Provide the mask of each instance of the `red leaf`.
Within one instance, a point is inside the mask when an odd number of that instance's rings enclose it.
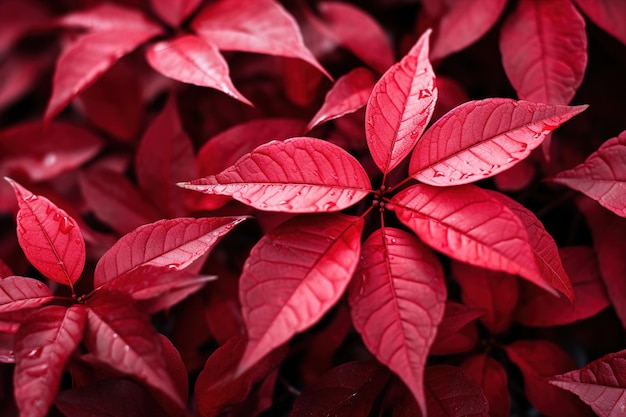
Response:
[[[62,17],[59,21],[63,26],[70,27],[77,27],[97,31],[102,31],[125,30],[131,32],[142,32],[161,31],[157,25],[146,17],[143,13],[137,10],[114,3],[104,3],[86,10],[72,13]]]
[[[150,3],[152,8],[159,17],[169,25],[172,27],[177,27],[198,7],[202,0],[151,0]]]
[[[464,373],[462,369],[448,365],[427,366],[424,377],[424,383],[426,387],[426,396],[428,412],[428,417],[488,417],[489,404],[486,397],[478,383]]]
[[[553,385],[576,394],[581,400],[590,406],[599,417],[617,417],[623,415],[626,405],[626,350],[609,354],[584,366],[583,368],[553,377],[549,382]]]
[[[349,3],[330,1],[323,1],[318,4],[319,11],[335,42],[347,49],[380,74],[384,73],[394,62],[393,50],[386,33],[376,20],[357,7]]]
[[[232,50],[267,54],[302,59],[321,71],[330,78],[328,74],[311,53],[305,46],[297,24],[291,15],[277,2],[273,0],[259,0],[242,2],[238,0],[224,0],[208,5],[200,11],[191,24],[193,30],[208,41],[214,44],[221,50]]]
[[[402,60],[390,68],[375,85],[368,102],[366,110],[366,132],[368,148],[376,164],[385,175],[398,165],[411,151],[422,135],[432,115],[437,98],[436,78],[428,58],[428,46],[430,31],[426,31]]]
[[[82,305],[77,304],[67,308],[60,306],[47,306],[32,314],[21,326],[16,336],[15,349],[16,365],[14,375],[15,397],[21,416],[42,417],[47,415],[49,407],[53,402],[60,387],[61,379],[66,363],[82,339],[86,318],[86,311]]]
[[[607,32],[626,45],[626,27],[623,23],[626,19],[626,6],[623,2],[607,0],[600,1],[588,0],[573,0],[576,4],[594,23]]]
[[[174,186],[177,181],[194,179],[198,174],[196,167],[194,151],[192,142],[184,131],[179,118],[175,97],[171,96],[161,113],[153,120],[143,136],[135,154],[135,163],[137,180],[141,188],[151,199],[154,206],[162,208],[162,212],[167,213],[169,217],[178,217],[186,214],[185,199],[189,192]]]
[[[360,67],[355,69],[338,79],[326,95],[323,105],[313,117],[307,126],[308,131],[319,125],[326,122],[354,112],[362,107],[366,105],[376,81],[372,72],[364,68]]]
[[[0,313],[35,307],[45,303],[52,299],[52,293],[48,287],[41,282],[35,279],[17,276],[10,276],[0,280]]]
[[[512,192],[520,191],[529,186],[536,173],[535,165],[528,159],[524,159],[517,164],[498,174],[494,178],[494,184],[499,191]],[[544,140],[543,145],[547,144]]]
[[[5,278],[14,275],[12,270],[1,258],[0,260],[0,278]]]
[[[534,341],[522,340],[505,347],[506,352],[510,360],[519,367],[524,378],[524,388],[527,398],[537,410],[548,417],[575,416],[590,416],[591,412],[573,395],[550,385],[547,378],[560,373],[566,372],[576,367],[573,361],[566,352],[556,345],[550,342],[539,340]]]
[[[446,11],[440,19],[435,39],[431,53],[431,59],[435,60],[445,57],[450,54],[461,50],[472,44],[479,39],[493,27],[502,13],[506,5],[506,0],[493,0],[478,3],[471,0],[445,0]]]
[[[437,329],[436,337],[430,349],[430,355],[446,355],[465,352],[473,348],[478,340],[476,327],[474,321],[485,314],[485,310],[469,307],[463,304],[451,301],[447,301],[445,305],[445,310],[444,315]]]
[[[349,297],[353,323],[363,338],[364,343],[379,361],[387,366],[405,382],[420,406],[422,413],[426,411],[423,382],[423,373],[429,349],[435,338],[436,331],[444,313],[446,290],[442,268],[436,256],[416,238],[404,231],[392,228],[382,228],[373,233],[363,245],[360,264],[355,275],[358,279],[351,285]]]
[[[99,138],[87,130],[67,123],[55,122],[45,125],[40,122],[26,122],[0,132],[0,169],[7,174],[16,171],[25,172],[32,181],[39,181],[53,178],[65,171],[76,168],[91,158],[99,152],[103,145]]]
[[[13,187],[18,201],[19,209],[17,216],[17,235],[19,243],[30,263],[49,279],[71,287],[80,276],[84,266],[86,254],[84,240],[75,220],[63,210],[59,208],[44,197],[32,194],[31,192],[12,180],[4,177]]]
[[[511,83],[520,99],[551,104],[569,104],[582,81],[587,63],[587,40],[584,20],[569,0],[545,0],[538,2],[531,0],[524,0],[519,2],[514,12],[507,18],[500,32],[500,48],[504,68]]]
[[[363,219],[341,214],[324,214],[317,216],[299,216],[282,224],[266,235],[254,246],[245,264],[240,280],[239,294],[249,339],[238,373],[243,372],[275,348],[286,342],[294,335],[312,326],[337,302],[346,288],[358,263],[361,246],[360,238],[363,227]]]
[[[551,285],[538,271],[526,228],[518,216],[498,198],[491,193],[474,186],[468,185],[462,187],[440,188],[418,184],[403,190],[392,198],[392,204],[399,219],[419,236],[424,243],[454,259],[488,269],[520,275],[550,292],[555,293]]]
[[[180,186],[209,194],[229,195],[235,199],[260,210],[299,213],[339,211],[354,204],[367,195],[371,187],[367,174],[356,159],[339,147],[319,139],[304,137],[297,137],[282,141],[273,141],[259,147],[239,159],[235,164],[218,174],[180,184]]]
[[[0,3],[0,27],[2,27],[0,34],[0,56],[5,56],[9,51],[19,40],[19,39],[45,20],[47,14],[42,4],[36,1],[26,0],[6,0]]]
[[[13,54],[3,58],[3,60],[0,64],[0,111],[3,111],[26,94],[35,88],[43,72],[47,70],[48,64],[51,60],[51,55],[47,54],[43,54],[35,56],[25,56],[21,54]],[[4,27],[0,22],[0,27]],[[0,9],[0,16],[2,11]],[[2,39],[0,37],[0,44]]]
[[[459,262],[452,262],[452,274],[461,287],[463,303],[471,307],[483,309],[488,313],[479,320],[495,335],[501,333],[510,326],[518,298],[518,283],[517,278],[508,274],[475,267]],[[541,294],[548,294],[543,290]],[[553,299],[553,295],[548,295]]]
[[[560,172],[551,180],[579,191],[599,202],[602,206],[622,217],[626,217],[626,130],[619,135],[605,142],[597,151],[593,153],[581,164],[569,170]]]
[[[533,286],[525,285],[521,287],[521,297],[515,313],[517,321],[527,326],[551,326],[567,324],[593,316],[610,304],[607,293],[603,283],[595,253],[591,247],[567,247],[561,249],[560,252],[564,267],[570,277],[573,286],[575,302],[574,304],[563,298],[556,299],[551,295]]]
[[[216,46],[208,38],[204,39],[194,35],[183,35],[173,39],[162,41],[152,45],[147,49],[146,54],[147,61],[154,69],[167,77],[186,83],[217,89],[238,100],[249,105],[253,105],[236,88],[230,79],[228,65]]]
[[[187,267],[200,257],[211,250],[218,242],[226,234],[235,226],[248,218],[242,215],[241,217],[203,218],[199,219],[191,218],[180,218],[168,220],[161,220],[154,223],[145,225],[124,236],[103,255],[96,266],[94,274],[94,287],[99,287],[142,266],[164,267],[173,270],[181,270]]]
[[[172,400],[182,409],[183,402],[166,369],[166,363],[162,353],[159,337],[152,327],[149,316],[139,311],[130,296],[120,292],[112,292],[104,290],[99,292],[87,301],[88,312],[85,344],[89,350],[98,360],[119,372],[123,374],[132,376],[156,389]]]
[[[389,379],[389,375],[387,371],[373,360],[368,362],[349,362],[332,369],[312,385],[306,388],[300,396],[298,396],[289,415],[290,417],[311,416],[358,417],[367,417],[377,397]]]
[[[424,135],[416,146],[411,158],[409,172],[412,177],[429,185],[446,186],[464,184],[492,176],[507,169],[528,156],[532,150],[539,146],[543,140],[550,132],[569,119],[587,108],[587,106],[558,106],[496,98],[468,102],[454,109],[438,120]]]
[[[479,354],[471,357],[463,362],[460,366],[467,375],[479,383],[489,403],[489,413],[490,417],[509,417],[511,409],[509,394],[507,387],[507,375],[506,371],[500,363],[485,354]]]

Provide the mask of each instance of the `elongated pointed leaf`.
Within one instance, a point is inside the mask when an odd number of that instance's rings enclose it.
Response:
[[[465,184],[490,177],[509,168],[528,156],[532,150],[539,146],[545,137],[558,126],[577,114],[585,110],[587,106],[558,106],[496,98],[468,102],[454,109],[438,120],[424,135],[415,148],[410,161],[409,174],[414,178],[429,185],[446,186]]]
[[[430,31],[426,31],[403,59],[388,70],[376,84],[369,99],[366,111],[366,132],[368,148],[376,164],[383,173],[387,173],[397,166],[412,150],[422,135],[432,115],[436,102],[438,94],[435,75],[428,57]]]
[[[257,148],[239,159],[234,165],[215,175],[180,184],[180,186],[209,194],[229,195],[237,200],[260,210],[299,213],[339,211],[354,204],[363,198],[371,187],[368,176],[356,159],[339,147],[319,139],[304,137],[299,137],[281,141],[273,141]]]
[[[504,68],[511,83],[517,92],[518,98],[529,101],[553,104],[569,104],[582,81],[587,61],[587,42],[584,19],[569,0],[546,0],[537,2],[530,0],[524,0],[519,2],[514,12],[507,18],[500,32],[500,49]]]
[[[549,380],[550,384],[571,392],[576,395],[584,402],[590,406],[599,417],[617,417],[623,415],[626,402],[626,350],[609,354],[588,364],[581,369],[555,376]]]
[[[142,226],[123,237],[101,257],[95,269],[94,276],[94,287],[100,287],[108,282],[141,266],[165,267],[174,270],[181,270],[187,267],[200,257],[211,250],[218,242],[226,234],[235,226],[248,218],[242,215],[241,217],[204,218],[180,218],[168,220],[162,220]]]
[[[311,130],[318,125],[356,111],[366,105],[376,81],[372,72],[364,68],[359,67],[338,79],[326,95],[323,105],[313,117],[307,126],[307,130]]]
[[[52,293],[50,289],[40,281],[30,278],[18,276],[10,276],[5,278],[0,279],[0,313],[35,307],[45,303],[52,299]]]
[[[236,88],[230,79],[228,65],[216,46],[208,39],[204,39],[194,35],[183,35],[176,38],[159,42],[152,45],[147,49],[146,56],[148,62],[154,69],[167,77],[186,83],[217,89],[246,104],[252,105]]]
[[[71,287],[80,276],[84,266],[86,254],[84,240],[75,220],[64,211],[42,196],[35,195],[14,181],[5,177],[13,187],[20,208],[17,214],[17,233],[18,241],[30,263],[49,279]]]
[[[626,18],[626,4],[618,0],[606,0],[602,1],[586,0],[574,0],[574,2],[594,23],[607,32],[626,45],[626,27],[623,23]]]
[[[507,386],[508,379],[506,371],[503,366],[499,362],[485,354],[479,354],[471,357],[463,362],[460,366],[467,375],[479,383],[489,403],[489,417],[509,417],[511,413],[510,395]]]
[[[63,372],[67,361],[82,340],[86,319],[86,309],[81,305],[77,304],[67,308],[60,306],[47,306],[34,313],[21,325],[16,337],[15,347],[16,363],[14,375],[15,397],[21,416],[38,417],[46,416],[49,408],[53,402],[59,389]]]
[[[151,0],[150,3],[153,9],[161,19],[171,26],[176,27],[180,25],[199,5],[203,1],[199,0]]]
[[[425,414],[426,410],[423,382],[423,373],[430,346],[434,341],[437,328],[444,314],[446,291],[442,268],[438,260],[430,250],[411,234],[398,229],[386,227],[376,231],[367,239],[362,248],[362,256],[349,295],[353,323],[362,336],[366,346],[380,362],[386,365],[400,377],[410,389]]]
[[[419,236],[424,243],[454,259],[485,268],[520,275],[550,292],[555,293],[554,288],[538,271],[526,228],[518,216],[502,202],[485,190],[469,185],[461,187],[439,188],[419,184],[406,189],[395,195],[392,200],[398,218]]]
[[[239,294],[249,339],[247,347],[239,366],[239,374],[263,358],[270,351],[286,342],[294,335],[312,326],[339,300],[347,286],[357,265],[361,247],[360,237],[363,227],[362,219],[341,214],[330,213],[314,217],[300,216],[283,223],[260,240],[253,248],[245,264],[240,281]]]
[[[233,50],[247,52],[261,53],[302,59],[330,77],[304,44],[302,37],[297,24],[293,18],[278,2],[271,0],[240,1],[236,0],[224,0],[207,5],[192,21],[192,29],[201,36],[213,43],[221,50]]]
[[[448,365],[434,365],[426,368],[424,379],[424,383],[426,387],[428,415],[430,417],[488,417],[489,404],[479,384],[470,377],[460,368]]]
[[[618,136],[607,141],[595,152],[590,155],[583,163],[569,170],[560,172],[551,180],[579,191],[594,199],[607,209],[622,217],[626,217],[626,130]]]

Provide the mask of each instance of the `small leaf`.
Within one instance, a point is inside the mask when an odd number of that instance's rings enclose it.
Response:
[[[435,338],[436,331],[444,313],[446,290],[442,267],[433,253],[417,239],[408,233],[398,229],[386,227],[375,231],[363,245],[361,259],[349,295],[353,323],[361,335],[366,346],[380,362],[386,365],[400,377],[410,389],[424,413],[426,408],[423,383],[423,373],[429,349]]]
[[[19,209],[17,216],[17,233],[18,241],[30,263],[49,279],[71,287],[80,276],[84,266],[86,254],[84,240],[75,220],[64,211],[44,197],[35,195],[14,181],[5,177],[14,189],[18,201]]]
[[[326,95],[323,105],[313,117],[307,126],[308,131],[319,125],[326,122],[354,112],[366,105],[376,81],[372,72],[364,68],[359,67],[346,74],[338,79]]]
[[[597,201],[604,207],[622,217],[626,217],[626,130],[618,136],[608,140],[595,152],[590,155],[584,162],[573,168],[559,173],[550,180],[554,182],[565,185],[581,192]]]
[[[162,41],[151,45],[146,52],[147,61],[154,69],[167,77],[186,83],[217,89],[246,104],[253,105],[235,87],[230,79],[228,65],[216,46],[208,39],[204,39],[194,35],[183,35],[173,39]]]
[[[475,355],[464,361],[460,366],[468,376],[474,379],[481,386],[486,397],[489,403],[489,417],[509,417],[511,413],[510,395],[507,386],[508,379],[506,371],[503,366],[499,362],[485,354]]]
[[[209,4],[198,13],[191,24],[193,30],[208,41],[213,43],[221,50],[232,50],[267,54],[302,59],[330,77],[304,44],[298,25],[291,15],[277,2],[273,0],[259,0],[242,2],[238,0],[224,0]]]
[[[47,306],[32,314],[21,326],[16,336],[15,349],[16,365],[14,375],[15,398],[21,416],[38,417],[43,417],[48,414],[48,410],[55,398],[59,389],[63,372],[67,361],[82,340],[86,319],[86,309],[81,305],[77,304],[67,308],[60,306]]]
[[[0,279],[0,313],[35,307],[52,300],[52,293],[48,286],[35,279],[18,276],[10,276],[5,278]]]
[[[367,145],[376,164],[382,172],[386,174],[398,165],[411,151],[422,135],[433,113],[438,94],[435,75],[428,57],[430,31],[426,31],[402,60],[390,68],[376,84],[369,99],[366,111],[366,127]]]
[[[150,0],[151,7],[162,20],[172,27],[177,27],[201,4],[202,0]]]
[[[164,267],[173,270],[183,270],[200,257],[211,250],[218,242],[226,234],[235,226],[248,218],[242,215],[241,217],[203,218],[199,219],[191,218],[179,218],[168,220],[162,220],[142,226],[121,238],[101,257],[95,269],[94,276],[94,287],[99,287],[137,268],[144,266]]]
[[[626,27],[623,23],[626,18],[626,4],[620,1],[614,1],[574,0],[574,3],[597,25],[605,31],[617,39],[626,46]]]
[[[341,214],[330,213],[316,216],[299,216],[280,225],[262,238],[253,248],[245,264],[240,280],[239,294],[249,339],[238,373],[245,371],[272,350],[286,342],[297,333],[305,330],[317,322],[339,300],[347,286],[358,263],[361,246],[360,238],[363,227],[363,219]]]
[[[261,210],[297,213],[306,213],[323,211],[328,212],[339,211],[354,204],[367,195],[371,187],[367,174],[356,159],[338,146],[319,139],[304,137],[299,137],[281,141],[274,141],[258,147],[238,160],[235,164],[218,174],[180,184],[181,187],[195,190],[208,194],[228,195],[245,204]]]
[[[428,414],[429,417],[488,417],[489,404],[479,384],[471,378],[460,368],[448,365],[434,365],[426,368],[424,379],[427,396],[426,395]]]
[[[424,135],[415,148],[411,158],[409,170],[410,176],[427,184],[439,186],[447,186],[464,184],[490,177],[509,168],[528,156],[532,150],[539,146],[545,137],[558,126],[584,110],[588,106],[554,106],[545,104],[496,98],[477,101],[471,101],[457,107],[438,120]]]
[[[561,375],[557,375],[550,379],[550,384],[571,392],[578,396],[581,400],[590,406],[599,417],[617,417],[623,415],[626,404],[626,351],[622,351],[609,354],[588,364],[582,368]]]

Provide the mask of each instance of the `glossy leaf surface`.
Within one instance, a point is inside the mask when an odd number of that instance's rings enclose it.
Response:
[[[545,137],[558,126],[577,114],[585,110],[587,106],[558,106],[496,98],[468,102],[457,107],[438,120],[424,135],[415,148],[410,161],[409,175],[421,182],[438,186],[447,186],[464,184],[490,177],[509,168],[528,156],[532,150],[539,146]]]
[[[52,293],[50,289],[40,281],[35,279],[18,276],[11,276],[0,279],[0,313],[35,307],[52,300]]]

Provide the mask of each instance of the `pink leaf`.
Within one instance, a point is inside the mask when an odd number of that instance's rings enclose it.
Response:
[[[427,395],[427,399],[428,417],[488,417],[489,404],[479,384],[463,372],[461,368],[448,365],[437,365],[426,368],[424,379]]]
[[[324,22],[330,30],[333,40],[351,52],[376,71],[382,74],[394,63],[394,59],[392,46],[384,30],[376,20],[357,7],[348,3],[332,1],[324,1],[319,3],[318,8]]]
[[[85,345],[98,360],[123,374],[132,376],[158,390],[176,403],[179,407],[183,409],[183,402],[166,369],[166,363],[162,353],[159,337],[152,327],[149,316],[139,311],[136,307],[130,296],[120,292],[112,292],[104,290],[99,292],[87,301],[88,312]]]
[[[31,180],[38,181],[54,178],[61,173],[79,166],[97,154],[103,146],[102,141],[94,134],[83,128],[66,123],[58,122],[53,122],[47,125],[40,122],[29,122],[20,124],[0,132],[0,169],[4,172],[21,171],[26,173]]]
[[[45,303],[53,299],[51,290],[41,282],[35,279],[17,276],[10,276],[0,280],[0,313],[35,307]]]
[[[365,344],[378,360],[400,376],[415,397],[422,411],[426,411],[423,382],[423,373],[429,349],[435,338],[436,331],[444,313],[446,290],[442,267],[433,253],[412,235],[401,230],[387,227],[375,231],[363,245],[360,263],[356,273],[356,280],[351,286],[349,296],[353,323],[361,335]]]
[[[162,41],[152,45],[147,49],[146,54],[147,61],[154,69],[167,77],[186,83],[217,89],[246,104],[253,105],[235,87],[230,79],[228,65],[216,46],[209,40],[193,35],[183,35],[173,39]]]
[[[151,32],[155,31],[160,32],[159,26],[149,19],[140,11],[113,3],[104,3],[86,10],[75,12],[62,17],[59,21],[63,26],[70,27],[75,27],[97,31],[104,31],[125,30],[131,32]]]
[[[610,304],[607,293],[603,283],[595,253],[591,247],[563,247],[560,252],[564,267],[571,279],[574,293],[575,303],[563,298],[556,299],[551,295],[533,286],[527,285],[522,286],[520,301],[516,310],[516,320],[527,326],[551,326],[567,324],[593,316]]]
[[[599,417],[617,417],[623,415],[626,408],[626,350],[609,354],[588,364],[582,368],[560,375],[554,376],[549,382],[553,385],[573,393],[590,406]]]
[[[532,150],[539,146],[543,140],[550,132],[569,119],[587,108],[587,106],[558,106],[496,98],[468,102],[454,109],[438,120],[424,135],[415,148],[411,158],[409,172],[412,177],[429,185],[446,186],[465,184],[492,176],[507,169],[528,156]]]
[[[364,68],[359,67],[338,79],[326,95],[323,105],[313,117],[307,127],[308,131],[319,125],[326,122],[354,112],[366,105],[376,81],[372,72]]]
[[[50,61],[51,55],[47,54],[39,54],[36,56],[25,56],[21,54],[12,54],[4,58],[0,65],[0,111],[3,111],[36,87],[43,72],[47,70]],[[0,43],[3,41],[0,37]]]
[[[598,201],[601,205],[622,217],[626,217],[626,130],[619,135],[605,142],[597,151],[593,153],[581,164],[569,170],[560,172],[551,180],[577,190]]]
[[[235,164],[218,174],[180,184],[180,186],[209,194],[229,195],[235,199],[260,210],[299,213],[339,211],[354,204],[367,195],[371,187],[367,174],[356,159],[339,147],[319,139],[304,137],[297,137],[282,141],[273,141],[259,147],[239,159]]]
[[[232,50],[268,54],[301,59],[307,62],[329,77],[327,73],[304,44],[298,25],[290,14],[277,2],[273,0],[258,0],[242,2],[238,0],[223,0],[208,5],[200,11],[191,24],[193,30],[208,41],[214,44],[221,50]]]
[[[375,85],[368,102],[366,113],[366,127],[367,145],[376,164],[385,175],[398,165],[411,151],[422,135],[432,115],[436,103],[438,92],[436,85],[436,79],[428,57],[429,30],[424,33],[409,52],[401,61],[390,68]]]
[[[153,9],[160,18],[172,27],[177,27],[201,4],[202,0],[151,0],[150,3]]]
[[[242,215],[241,217],[204,218],[199,219],[191,218],[179,218],[168,220],[162,220],[142,226],[124,236],[103,255],[96,266],[94,274],[94,287],[99,287],[118,277],[139,267],[148,265],[169,268],[173,270],[181,270],[187,267],[200,257],[211,250],[218,242],[226,234],[235,226],[248,218]]]
[[[408,188],[395,195],[391,201],[400,220],[418,235],[423,242],[435,249],[457,260],[489,269],[520,275],[550,292],[555,293],[551,285],[538,271],[526,228],[516,213],[488,191],[469,185],[461,187],[439,188],[419,184]]]
[[[86,254],[85,249],[85,243],[76,221],[63,210],[59,208],[44,197],[35,195],[17,183],[5,177],[8,182],[12,185],[16,195],[19,207],[17,215],[17,235],[19,243],[30,263],[49,279],[71,287],[80,276],[84,266]]]
[[[0,27],[2,27],[0,34],[0,56],[5,56],[9,51],[19,40],[23,36],[35,27],[45,21],[46,15],[46,10],[40,2],[29,0],[6,0],[0,3]]]
[[[500,32],[500,49],[505,71],[519,98],[524,100],[552,104],[568,104],[572,99],[583,78],[587,61],[587,40],[584,20],[569,0],[545,0],[538,2],[531,0],[524,0],[519,2],[514,12],[507,18]]]
[[[143,191],[149,196],[156,207],[161,207],[163,212],[172,217],[176,217],[184,215],[186,211],[185,200],[189,192],[174,186],[177,181],[194,179],[198,174],[195,164],[195,156],[192,142],[183,129],[179,117],[175,97],[171,96],[161,113],[153,120],[143,136],[135,154],[135,163],[137,180]]]
[[[42,417],[47,416],[49,407],[53,402],[60,387],[61,379],[66,363],[81,341],[86,320],[86,311],[82,305],[77,304],[67,308],[60,306],[47,306],[34,313],[21,325],[16,337],[15,347],[16,365],[14,375],[15,397],[21,416]]]
[[[622,1],[608,0],[597,1],[591,0],[573,0],[576,4],[594,23],[607,32],[626,45],[626,27],[623,23],[626,19],[626,6]]]
[[[460,366],[468,376],[475,380],[482,388],[489,403],[489,413],[490,417],[509,417],[511,411],[510,398],[507,386],[508,377],[506,371],[500,363],[485,354],[479,354],[471,357],[463,362]]]
[[[288,341],[292,336],[312,326],[337,302],[346,288],[358,263],[361,246],[360,238],[364,220],[341,214],[330,213],[316,216],[299,216],[282,224],[261,239],[253,248],[245,264],[240,280],[239,294],[249,339],[238,373],[242,372],[257,362],[273,349]]]

